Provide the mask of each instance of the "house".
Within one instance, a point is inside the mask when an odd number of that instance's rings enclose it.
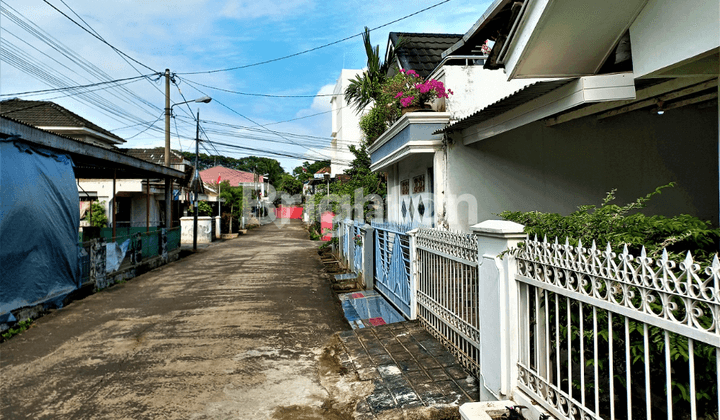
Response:
[[[462,39],[462,35],[450,34],[400,33],[392,32],[389,36],[387,51],[388,58],[391,51],[396,51],[396,62],[389,72],[390,76],[401,70],[415,70],[422,78],[431,78],[441,81],[456,93],[449,100],[439,100],[432,104],[432,112],[415,112],[405,114],[384,134],[367,147],[372,159],[371,170],[387,173],[388,185],[387,206],[388,210],[387,219],[394,223],[434,226],[438,220],[443,224],[446,211],[445,194],[445,183],[446,150],[443,144],[443,136],[434,133],[452,121],[470,114],[491,102],[490,97],[502,97],[526,85],[529,81],[506,82],[501,72],[482,69],[488,56],[478,47],[461,55],[443,57],[443,53]]]
[[[497,213],[507,210],[570,213],[582,204],[598,204],[613,187],[620,203],[628,202],[672,181],[678,184],[652,200],[646,211],[657,215],[689,214],[718,224],[718,36],[718,3],[710,1],[675,2],[659,0],[620,2],[555,1],[535,2],[496,1],[470,30],[443,53],[430,76],[444,81],[456,94],[432,105],[441,112],[407,114],[370,146],[373,170],[388,172],[388,219],[425,222],[429,199],[434,200],[434,222],[454,230],[468,231],[476,222],[498,218]],[[492,46],[488,55],[473,56],[483,45]],[[675,42],[682,34],[692,34],[678,47]]]
[[[349,151],[349,146],[359,146],[362,138],[362,133],[360,129],[359,122],[362,112],[358,113],[352,106],[347,105],[344,92],[355,77],[363,73],[363,70],[342,69],[335,85],[331,102],[332,111],[331,158],[330,175],[334,178],[344,173],[344,171],[350,168],[350,162],[354,159],[354,155]]]
[[[82,209],[87,209],[89,202],[98,201],[103,202],[109,225],[116,227],[156,227],[165,225],[165,181],[157,177],[149,179],[124,178],[122,172],[117,173],[106,173],[110,177],[102,179],[96,177],[94,172],[92,179],[79,178],[77,182],[77,188]],[[12,99],[0,102],[0,115],[4,116],[47,131],[119,153],[125,153],[130,156],[159,165],[164,165],[164,148],[144,149],[119,149],[126,141],[105,129],[53,102]],[[171,168],[184,172],[188,181],[184,181],[177,187],[180,191],[183,185],[190,181],[192,174],[189,164],[178,152],[173,152]],[[177,221],[181,211],[182,203],[175,205],[173,220]],[[88,226],[90,222],[82,221],[80,226]],[[114,196],[115,210],[112,210]],[[175,197],[185,197],[181,193]]]
[[[0,102],[0,115],[31,125],[40,129],[64,136],[86,143],[106,148],[114,148],[125,143],[125,140],[61,106],[52,102],[25,100],[16,98]]]
[[[238,187],[248,188],[259,192],[259,196],[263,197],[267,196],[267,187],[265,184],[267,179],[264,175],[227,168],[220,166],[217,166],[200,171],[200,176],[203,182],[207,184],[217,184],[219,178],[220,182],[227,181],[234,187]]]

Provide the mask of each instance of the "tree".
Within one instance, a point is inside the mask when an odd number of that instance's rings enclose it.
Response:
[[[222,181],[220,185],[220,198],[224,201],[222,205],[226,210],[229,206],[229,217],[227,217],[229,226],[228,229],[228,233],[232,233],[233,219],[238,220],[242,214],[244,196],[242,187],[234,186],[236,187],[230,186],[229,181]],[[223,222],[224,224],[227,216],[223,215]]]
[[[308,180],[313,178],[314,174],[319,170],[323,168],[328,167],[332,164],[330,160],[324,160],[311,163],[306,161],[300,166],[296,167],[293,171],[293,175],[302,183]]]
[[[303,183],[298,179],[292,175],[288,174],[282,174],[280,180],[279,184],[276,185],[276,189],[278,192],[278,196],[284,192],[290,195],[294,195],[298,194],[302,192]]]
[[[370,30],[366,26],[363,35],[363,42],[367,58],[367,70],[352,79],[345,91],[345,97],[347,104],[355,108],[356,113],[360,113],[370,103],[379,99],[382,93],[381,87],[387,78],[387,73],[395,61],[396,51],[403,43],[401,39],[395,49],[389,51],[388,61],[383,61],[380,56],[378,44],[374,48],[370,40]]]
[[[105,213],[104,200],[103,202],[93,201],[91,204],[90,212],[91,214],[87,217],[90,217],[90,224],[95,227],[106,227],[108,219]]]

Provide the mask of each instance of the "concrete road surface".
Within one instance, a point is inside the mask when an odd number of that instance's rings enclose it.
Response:
[[[280,229],[272,224],[251,230],[248,235],[210,247],[184,259],[98,293],[39,319],[33,328],[0,345],[0,417],[7,419],[279,419],[352,418],[355,402],[372,391],[372,383],[351,379],[338,363],[335,332],[349,329],[322,269],[317,252],[318,243],[309,241],[299,222]]]

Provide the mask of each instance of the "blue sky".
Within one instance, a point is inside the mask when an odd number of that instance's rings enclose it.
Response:
[[[330,97],[313,95],[330,94],[342,68],[364,68],[366,58],[360,37],[292,58],[243,69],[210,73],[186,74],[253,64],[313,48],[362,32],[364,26],[376,27],[433,5],[442,1],[376,0],[321,1],[317,0],[206,1],[129,0],[106,2],[79,0],[46,0],[82,25],[90,28],[109,43],[147,67],[161,72],[168,68],[179,76],[171,90],[172,102],[184,101],[178,87],[186,99],[194,99],[206,93],[215,99],[210,104],[191,104],[193,114],[199,109],[203,127],[211,140],[261,150],[257,152],[205,145],[210,152],[239,157],[254,154],[277,158],[288,172],[303,162],[303,157],[317,158],[327,154],[332,118],[326,113],[278,124],[274,123],[325,112],[330,109]],[[113,80],[153,72],[135,63],[136,71],[109,47],[87,33],[42,0],[3,0],[0,26],[5,54],[0,64],[0,94],[55,88],[60,83],[71,86],[98,82],[104,79],[88,69],[93,64]],[[39,100],[50,99],[128,140],[125,147],[163,146],[164,121],[161,117],[164,102],[162,81],[140,79],[124,86],[128,90],[106,89],[93,92],[94,97],[53,93],[21,97]],[[371,39],[384,52],[389,32],[465,33],[489,6],[487,1],[451,0],[430,10],[372,32]],[[172,123],[172,147],[187,151],[193,149],[194,125],[187,106],[175,106],[177,127]],[[303,98],[274,98],[239,95],[199,86],[194,83],[247,93],[282,95],[309,95]],[[40,30],[68,48],[52,47],[30,32]],[[294,157],[272,156],[282,152]]]

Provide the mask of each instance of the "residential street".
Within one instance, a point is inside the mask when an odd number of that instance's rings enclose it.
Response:
[[[0,417],[8,419],[30,418],[105,419],[256,418],[350,418],[357,398],[371,393],[373,385],[339,374],[341,368],[332,352],[339,340],[332,334],[349,329],[325,276],[316,250],[318,243],[309,241],[299,221],[280,229],[272,224],[252,230],[246,236],[207,248],[184,259],[78,301],[38,320],[32,329],[0,345]]]

